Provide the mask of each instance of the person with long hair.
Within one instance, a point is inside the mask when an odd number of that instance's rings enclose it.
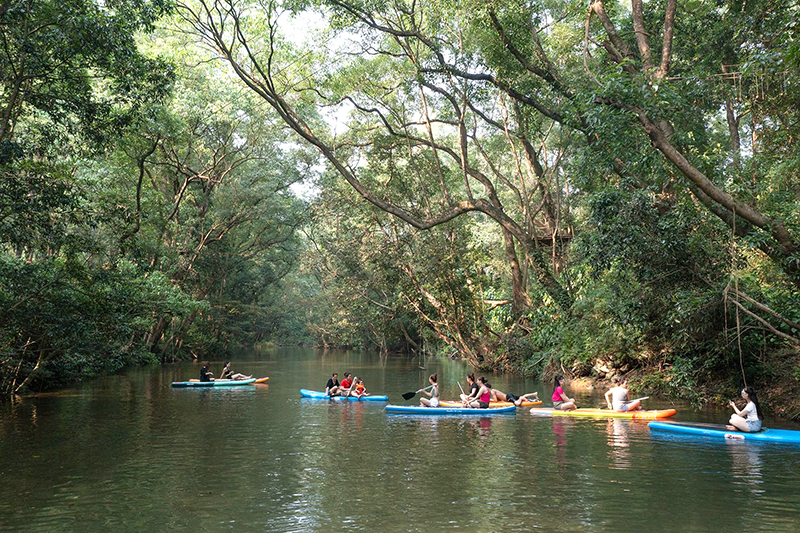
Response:
[[[220,379],[243,380],[252,378],[252,375],[248,376],[240,373],[236,373],[232,371],[230,361],[226,361],[223,368]]]
[[[485,377],[482,376],[478,378],[480,386],[476,399],[466,404],[467,407],[476,408],[482,408],[484,409],[489,407],[491,399],[491,385],[487,381]]]
[[[563,386],[565,383],[564,377],[560,375],[557,375],[554,380],[554,391],[552,397],[553,405],[555,409],[564,410],[571,410],[577,408],[575,400],[570,398],[564,393]]]
[[[463,403],[466,405],[477,398],[479,387],[476,381],[474,373],[469,373],[466,378],[469,385],[469,388],[467,393],[460,396]]]
[[[431,407],[439,407],[439,389],[437,381],[438,377],[438,372],[429,376],[429,381],[431,384],[430,391],[426,390],[421,390],[417,392],[423,393],[429,396],[431,398],[420,398],[420,406]]]
[[[761,430],[763,416],[755,390],[747,385],[741,392],[741,396],[747,403],[743,409],[739,410],[733,400],[729,402],[735,413],[731,417],[729,421],[728,429],[733,430],[738,430],[744,432],[757,432]]]

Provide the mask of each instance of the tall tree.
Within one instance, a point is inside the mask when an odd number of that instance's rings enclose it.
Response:
[[[192,29],[228,61],[244,83],[273,107],[283,121],[307,142],[316,147],[338,173],[367,201],[418,229],[429,229],[469,213],[480,213],[494,220],[523,250],[533,277],[560,307],[569,308],[572,298],[555,275],[541,244],[556,241],[560,235],[554,221],[563,224],[570,219],[566,212],[558,214],[550,188],[559,158],[545,159],[542,154],[542,137],[530,138],[528,132],[547,132],[547,125],[518,115],[498,98],[485,91],[476,91],[441,69],[431,76],[430,67],[444,61],[445,54],[432,48],[415,28],[423,22],[418,13],[392,7],[377,18],[359,18],[359,13],[342,5],[342,13],[363,23],[363,37],[351,61],[342,61],[320,49],[306,54],[298,57],[279,36],[279,12],[274,3],[241,3],[221,0],[179,4],[181,12]],[[308,111],[309,101],[323,108],[345,103],[353,113],[346,132],[338,137]],[[486,132],[506,142],[504,161],[493,160],[499,152],[482,147],[481,135]],[[376,175],[359,164],[365,158],[376,160],[381,157],[391,161],[389,170]],[[436,35],[437,42],[457,55],[462,44],[458,30],[449,36]],[[516,309],[525,307],[527,290],[521,275],[514,275]],[[507,249],[510,269],[521,268],[510,240]],[[331,66],[321,72],[313,70],[313,62],[321,61]],[[430,22],[432,27],[444,19],[436,14]],[[399,182],[398,187],[386,188],[386,180]],[[397,167],[406,170],[403,176],[390,172]]]

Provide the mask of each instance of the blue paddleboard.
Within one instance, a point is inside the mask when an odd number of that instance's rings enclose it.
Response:
[[[781,443],[794,444],[800,444],[800,431],[775,429],[764,429],[758,432],[750,433],[728,430],[724,424],[710,424],[687,422],[652,421],[648,425],[651,430],[677,433],[724,439]]]
[[[325,400],[337,400],[360,401],[388,401],[388,396],[384,395],[368,395],[359,397],[355,395],[345,397],[343,396],[332,396],[326,395],[324,391],[314,391],[306,389],[301,389],[300,392],[302,397],[307,398]]]

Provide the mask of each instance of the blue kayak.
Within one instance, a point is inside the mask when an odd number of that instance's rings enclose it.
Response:
[[[491,414],[503,414],[516,412],[516,406],[512,405],[503,407],[487,408],[444,407],[425,407],[417,405],[388,405],[384,408],[387,413],[406,414],[433,415],[462,415],[479,416]]]
[[[247,385],[252,384],[256,381],[256,377],[251,379],[243,380],[218,380],[206,382],[194,381],[172,382],[172,386],[177,388],[184,387],[230,387]]]
[[[359,397],[354,395],[348,396],[332,396],[326,395],[324,391],[314,391],[306,389],[301,389],[300,392],[302,397],[306,398],[330,400],[366,401],[388,401],[388,396],[384,395],[367,395]]]
[[[653,421],[649,423],[649,428],[652,430],[685,434],[725,439],[793,444],[800,444],[800,431],[775,429],[764,429],[758,432],[750,433],[728,430],[724,424],[713,424],[686,422]]]

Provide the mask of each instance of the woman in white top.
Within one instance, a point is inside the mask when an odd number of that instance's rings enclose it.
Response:
[[[420,398],[420,406],[431,407],[439,407],[439,389],[437,381],[438,374],[433,374],[429,377],[429,381],[431,384],[431,391],[423,390],[417,391],[426,394],[431,398]]]
[[[736,412],[730,417],[728,429],[746,432],[757,432],[761,430],[763,415],[760,408],[756,393],[752,388],[748,386],[741,391],[741,396],[747,403],[745,407],[740,411],[732,400],[729,404]]]
[[[637,410],[641,410],[640,400],[628,401],[628,396],[627,379],[621,380],[618,376],[613,379],[615,386],[605,393],[605,399],[609,409],[622,412]]]

